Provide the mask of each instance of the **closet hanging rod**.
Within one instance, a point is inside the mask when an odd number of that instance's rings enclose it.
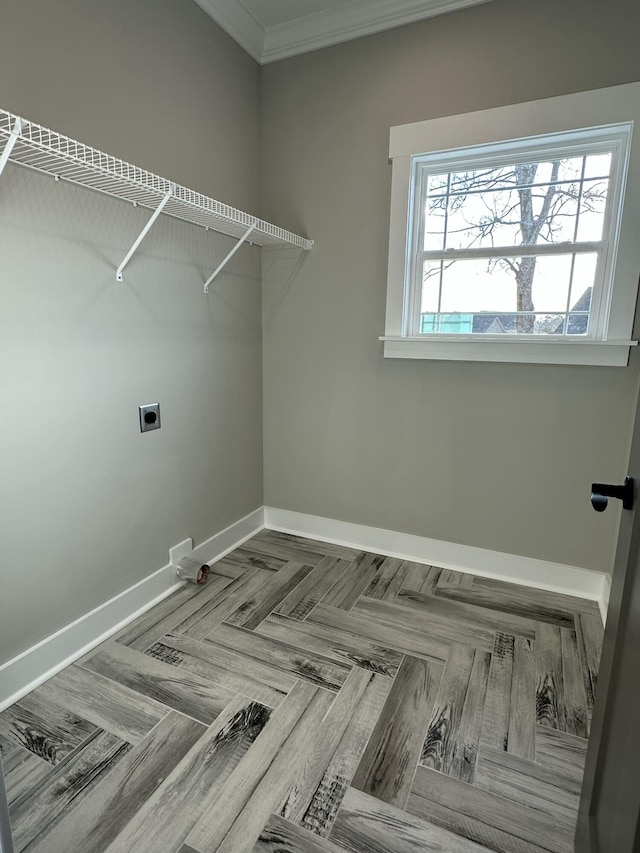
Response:
[[[6,162],[11,162],[152,210],[156,219],[161,204],[162,213],[239,239],[241,243],[234,248],[234,252],[248,238],[247,233],[251,228],[250,243],[262,246],[293,246],[305,250],[311,249],[314,241],[305,238],[129,163],[4,110],[0,110],[0,175]],[[138,239],[143,239],[152,221]],[[128,261],[128,256],[121,266],[120,271]]]

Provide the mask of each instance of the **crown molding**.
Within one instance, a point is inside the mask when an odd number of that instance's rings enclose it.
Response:
[[[262,63],[268,63],[328,46],[344,42],[385,30],[394,28],[448,12],[490,1],[486,0],[353,0],[348,5],[336,7],[266,29]]]
[[[394,28],[438,15],[486,2],[492,0],[353,0],[345,5],[332,8],[264,29],[259,23],[245,8],[239,0],[195,0],[201,7],[259,63],[264,64],[276,61],[385,30]]]
[[[265,38],[265,30],[238,0],[194,0],[198,5],[248,53],[258,62],[262,64]]]

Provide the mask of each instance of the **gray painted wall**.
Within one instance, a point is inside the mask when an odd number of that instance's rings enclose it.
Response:
[[[389,126],[640,79],[640,57],[636,42],[640,16],[637,0],[540,0],[533,8],[529,0],[498,1],[274,64],[263,68],[262,127],[263,215],[318,241],[294,280],[287,283],[264,267],[265,503],[272,506],[600,570],[610,568],[618,517],[616,508],[596,518],[588,501],[591,480],[615,480],[624,476],[638,367],[622,369],[383,360],[379,337],[384,328],[390,181],[388,138]]]
[[[595,519],[584,494],[591,479],[614,479],[623,475],[637,371],[383,361],[377,337],[383,328],[390,172],[387,161],[388,125],[640,78],[635,4],[540,0],[534,17],[524,0],[504,0],[267,67],[263,71],[263,115],[259,122],[259,68],[189,0],[3,0],[0,105],[242,208],[258,211],[260,134],[263,130],[263,214],[318,240],[299,270],[297,253],[264,253],[264,311],[261,315],[259,251],[244,248],[206,299],[200,288],[229,241],[162,217],[127,270],[125,285],[115,285],[112,272],[146,219],[146,213],[10,166],[0,182],[0,505],[2,548],[0,567],[0,663],[164,565],[169,546],[189,535],[197,543],[262,504],[261,316],[265,338],[266,502],[271,505],[596,568],[608,566],[616,525],[615,512]],[[157,399],[162,402],[163,430],[144,436],[137,432],[136,405]]]
[[[162,217],[126,271],[124,284],[116,284],[113,271],[148,217],[145,211],[9,166],[0,182],[0,506],[2,553],[0,564],[0,663],[168,563],[168,547],[189,536],[199,543],[262,504],[261,294],[259,249],[245,248],[205,298],[201,284],[232,244],[229,239]],[[259,212],[259,70],[256,64],[193,3],[186,0],[3,0],[0,63],[0,106],[242,208]],[[163,429],[141,436],[138,431],[137,405],[156,400],[161,401]]]

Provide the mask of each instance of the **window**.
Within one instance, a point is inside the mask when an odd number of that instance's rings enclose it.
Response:
[[[633,118],[640,117],[640,85],[626,86],[393,128],[391,150],[394,167],[385,356],[397,357],[455,358],[562,363],[627,364],[640,260],[637,236],[633,241],[629,234],[637,195],[625,206],[625,192],[632,151]],[[519,135],[523,125],[529,130],[539,124],[544,133]],[[434,148],[433,143],[447,141],[450,146]],[[418,150],[421,141],[432,144]],[[510,128],[513,135],[498,135]],[[613,113],[618,121],[606,121]]]
[[[609,291],[611,267],[606,262],[616,254],[622,181],[631,127],[592,130],[529,141],[524,145],[507,142],[484,149],[414,157],[412,181],[414,187],[410,235],[410,278],[406,321],[409,334],[499,334],[574,335],[602,337],[598,321]]]

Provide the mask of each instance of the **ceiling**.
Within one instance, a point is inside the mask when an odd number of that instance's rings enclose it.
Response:
[[[486,0],[195,0],[199,5],[256,60],[263,64],[399,26],[457,9],[490,1]]]

